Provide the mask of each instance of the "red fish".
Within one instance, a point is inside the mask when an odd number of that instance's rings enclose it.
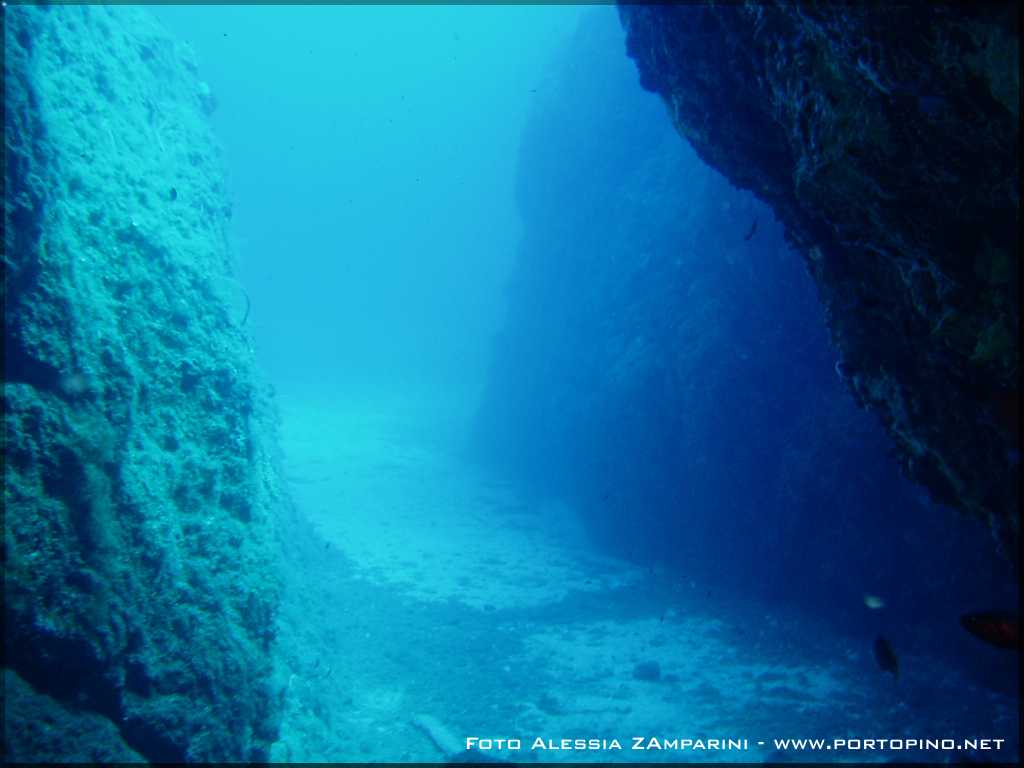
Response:
[[[985,611],[967,614],[961,617],[960,623],[969,633],[986,642],[997,647],[1007,649],[1020,649],[1019,616],[1011,613],[998,611]]]

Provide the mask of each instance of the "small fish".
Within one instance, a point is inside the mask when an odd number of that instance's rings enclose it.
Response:
[[[178,195],[177,191],[175,187],[171,187],[169,193],[169,197],[171,201],[173,201],[177,199]]]
[[[967,614],[961,617],[960,622],[964,629],[981,640],[997,647],[1007,649],[1020,649],[1019,616],[1011,613],[999,611],[985,611]]]
[[[749,241],[753,237],[757,230],[758,223],[758,219],[755,217],[750,227],[744,237],[744,241]]]
[[[899,666],[898,659],[891,645],[887,639],[880,635],[876,639],[874,645],[874,653],[877,664],[881,670],[889,672],[893,674],[894,678],[898,679],[899,675]]]
[[[881,597],[874,595],[865,593],[863,596],[864,605],[870,609],[877,610],[885,607],[885,602]]]

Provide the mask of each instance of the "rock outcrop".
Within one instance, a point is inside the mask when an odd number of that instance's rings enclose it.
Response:
[[[211,98],[190,51],[167,36],[144,11],[93,6],[19,7],[5,9],[5,60],[4,571],[5,758],[13,760],[240,760],[265,758],[276,731],[277,701],[268,684],[279,590],[276,508],[281,493],[272,456],[273,420],[269,399],[253,373],[253,355],[243,326],[244,296],[233,280],[223,163],[205,116]]]
[[[517,183],[523,235],[506,295],[507,319],[493,346],[491,370],[475,426],[476,455],[539,497],[556,497],[578,511],[592,544],[637,563],[663,567],[686,582],[714,585],[715,594],[802,607],[821,619],[854,632],[863,629],[862,591],[878,592],[901,607],[901,619],[923,631],[956,604],[1013,604],[1011,572],[982,524],[933,503],[921,489],[901,477],[878,419],[858,407],[835,371],[835,358],[813,282],[767,206],[708,167],[674,129],[659,98],[638,88],[633,62],[607,53],[624,48],[624,34],[614,14],[586,13],[572,42],[553,65],[523,130]]]
[[[860,403],[877,413],[895,444],[905,473],[928,489],[935,500],[986,520],[1011,554],[1018,543],[1019,264],[1019,42],[1016,4],[847,4],[730,2],[674,5],[620,5],[620,16],[643,87],[662,96],[676,127],[705,161],[770,204],[804,257],[825,306],[840,373]]]

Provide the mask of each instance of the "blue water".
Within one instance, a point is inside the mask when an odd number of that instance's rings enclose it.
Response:
[[[281,414],[283,466],[299,517],[282,557],[287,578],[273,653],[283,715],[273,761],[440,761],[460,758],[547,761],[1013,761],[1020,752],[1016,654],[987,646],[959,627],[962,613],[1017,604],[1015,577],[983,525],[939,506],[901,477],[888,440],[872,415],[858,410],[840,380],[813,284],[768,207],[706,167],[674,129],[665,105],[638,85],[613,6],[423,7],[151,7],[150,12],[192,48],[218,105],[210,119],[227,155],[239,276],[252,308],[246,323],[263,376],[273,384]],[[898,657],[898,676],[879,667],[873,647],[883,636]]]
[[[749,751],[522,750],[535,759],[765,759],[774,738],[1005,738],[1004,758],[1017,750],[1013,660],[963,634],[956,617],[973,608],[1013,604],[1012,581],[981,526],[938,508],[899,478],[876,423],[847,402],[816,422],[815,398],[844,399],[813,288],[768,210],[709,171],[674,133],[662,104],[638,88],[612,8],[427,8],[155,9],[195,49],[221,104],[212,120],[229,154],[242,279],[253,300],[252,330],[259,356],[283,403],[286,456],[296,500],[327,547],[313,573],[337,572],[321,613],[300,612],[289,630],[296,645],[282,747],[294,759],[438,759],[438,745],[408,721],[423,713],[458,737],[621,739],[634,735],[748,739]],[[701,348],[681,361],[700,396],[675,398],[629,362],[674,343]],[[947,759],[948,752],[782,750],[790,759]],[[675,296],[649,293],[667,280],[616,266],[646,259],[683,275]],[[901,657],[899,681],[877,667],[871,644],[882,633]],[[629,292],[618,281],[634,273],[643,299],[613,315]],[[764,455],[780,452],[800,466],[781,479]],[[636,680],[632,669],[644,660],[660,663],[660,681]],[[759,232],[750,247],[739,236],[756,217]],[[608,363],[610,343],[637,348]],[[561,352],[580,339],[593,338],[593,350]],[[335,670],[324,686],[309,665]],[[885,608],[867,608],[864,594],[880,596]]]

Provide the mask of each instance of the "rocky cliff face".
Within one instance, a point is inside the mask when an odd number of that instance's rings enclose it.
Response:
[[[800,605],[820,619],[859,633],[864,627],[862,591],[874,589],[901,605],[901,620],[932,628],[955,601],[995,600],[1010,580],[982,526],[929,502],[920,489],[902,479],[887,452],[888,440],[874,417],[858,409],[839,378],[813,284],[767,207],[701,162],[668,122],[662,102],[638,88],[632,62],[607,53],[623,47],[623,33],[614,14],[587,13],[535,103],[523,133],[517,185],[524,232],[507,292],[507,320],[493,347],[492,366],[476,424],[478,454],[540,496],[561,498],[578,510],[593,543],[634,562],[654,565],[746,600]]]
[[[232,279],[222,162],[203,113],[214,106],[190,52],[166,36],[143,12],[122,7],[9,7],[5,13],[5,255],[4,380],[5,758],[16,760],[238,760],[264,757],[275,730],[275,701],[267,685],[278,595],[274,514],[279,492],[270,454],[272,421],[268,401],[253,375],[253,358],[244,328],[245,298]]]
[[[689,5],[620,6],[620,16],[643,86],[662,95],[677,129],[708,163],[773,206],[817,283],[839,359],[836,368],[860,402],[878,414],[895,443],[906,475],[927,487],[934,499],[988,521],[1011,554],[1018,542],[1019,264],[1019,47],[1016,4],[958,4],[848,5],[756,2]]]

